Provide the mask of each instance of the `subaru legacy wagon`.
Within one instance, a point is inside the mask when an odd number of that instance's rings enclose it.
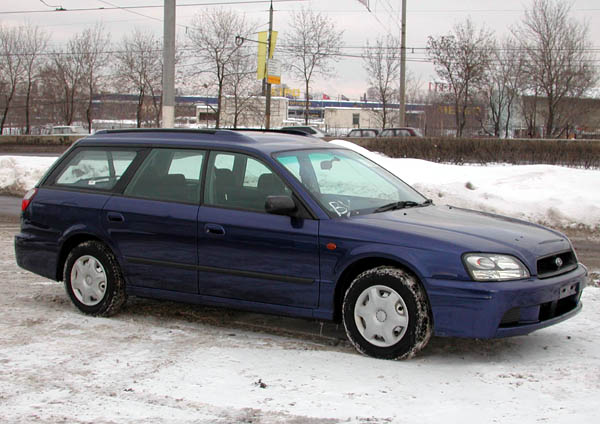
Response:
[[[75,143],[22,200],[21,232],[15,236],[16,259],[21,268],[64,283],[69,298],[86,315],[111,316],[121,309],[129,295],[235,308],[261,312],[342,322],[350,342],[362,353],[379,358],[409,358],[424,347],[432,335],[477,338],[493,338],[526,334],[574,316],[582,308],[580,298],[587,281],[587,269],[578,261],[570,241],[559,232],[515,219],[443,205],[436,205],[384,168],[357,153],[313,137],[275,132],[213,130],[127,130],[99,132]]]

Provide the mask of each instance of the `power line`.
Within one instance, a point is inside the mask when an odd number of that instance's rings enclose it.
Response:
[[[95,51],[94,54],[101,54],[106,55],[130,52],[137,53],[163,53],[163,48],[155,48],[157,49],[139,50],[122,50],[116,49]],[[70,56],[78,54],[73,52],[63,51],[51,51],[36,54],[39,56]],[[332,56],[352,58],[364,58],[364,54],[340,53],[325,53],[326,56]],[[31,53],[14,53],[10,54],[4,53],[0,53],[0,57],[6,57],[10,56],[17,57],[24,57],[31,56]],[[498,48],[489,50],[494,51],[509,51],[520,52],[528,50],[523,48]],[[419,54],[414,52],[415,50],[426,51],[428,48],[420,47],[406,47],[407,54]],[[192,52],[198,48],[189,45],[185,45],[176,49],[180,52],[185,51]],[[279,49],[283,51],[290,51],[296,48],[296,46],[290,45],[280,45]],[[417,57],[407,58],[407,60],[416,61],[431,61],[426,57]],[[577,62],[600,62],[600,59],[581,59]],[[600,48],[594,48],[592,49],[584,49],[583,52],[599,52]],[[364,49],[364,47],[345,46],[346,49]],[[552,51],[563,51],[568,49],[555,49]],[[382,47],[383,50],[391,49],[388,47]]]
[[[72,12],[104,11],[117,10],[125,10],[146,9],[163,8],[163,5],[140,5],[136,6],[122,6],[100,7],[76,8],[70,8],[68,9],[61,6],[51,10],[31,10],[9,11],[4,11],[0,12],[0,15],[19,14],[49,13]],[[270,3],[270,0],[238,0],[240,1],[223,2],[225,1],[208,2],[194,3],[178,4],[177,7],[217,6],[230,5],[236,5],[257,4]],[[310,0],[273,0],[273,3],[306,2]],[[147,17],[149,16],[141,15]]]
[[[162,19],[157,18],[137,12],[133,10],[130,10],[124,7],[122,7],[104,0],[96,0],[101,3],[109,5],[109,6],[117,8],[136,15],[150,19],[157,21],[162,22]]]
[[[58,9],[63,7],[61,6],[55,6],[47,4],[44,0],[39,0],[41,3],[48,7],[52,7]]]

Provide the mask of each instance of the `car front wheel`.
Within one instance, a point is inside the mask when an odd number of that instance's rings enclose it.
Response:
[[[66,291],[74,305],[85,314],[99,316],[110,316],[118,312],[126,301],[125,282],[123,278],[117,261],[110,249],[102,243],[97,241],[86,241],[73,248],[66,259],[64,270],[64,281]]]
[[[412,357],[428,343],[432,332],[432,326],[427,297],[421,285],[415,277],[401,269],[387,266],[382,266],[365,271],[355,278],[346,291],[343,304],[343,320],[347,336],[358,351],[369,356],[384,359],[404,359]]]

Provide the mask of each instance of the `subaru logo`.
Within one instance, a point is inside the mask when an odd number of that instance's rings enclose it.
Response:
[[[556,263],[557,268],[561,268],[563,264],[563,260],[559,257],[558,256],[555,260],[555,265]]]

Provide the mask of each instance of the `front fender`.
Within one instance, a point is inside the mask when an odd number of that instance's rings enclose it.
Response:
[[[324,248],[321,252],[321,273],[322,281],[333,283],[338,281],[341,276],[348,267],[360,260],[368,258],[380,258],[398,263],[412,272],[423,282],[430,278],[441,278],[455,280],[469,280],[459,257],[451,252],[440,252],[440,251],[378,243],[368,243],[349,240],[345,240],[336,243],[336,250],[331,250]]]

